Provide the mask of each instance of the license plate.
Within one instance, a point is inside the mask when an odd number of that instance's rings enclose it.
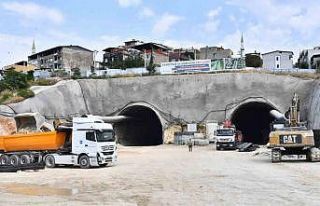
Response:
[[[280,135],[280,143],[283,144],[298,144],[302,143],[302,136],[299,134],[291,134],[287,135]]]

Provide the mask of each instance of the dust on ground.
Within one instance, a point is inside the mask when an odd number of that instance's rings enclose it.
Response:
[[[119,147],[118,162],[117,166],[84,170],[79,168],[65,167],[41,170],[37,172],[2,173],[0,183],[0,205],[131,205],[259,205],[318,205],[320,201],[320,163],[296,162],[287,162],[276,164],[271,163],[268,155],[254,155],[257,153],[241,153],[234,151],[215,151],[212,145],[205,147],[195,147],[193,152],[188,152],[187,146],[162,145],[149,147]]]

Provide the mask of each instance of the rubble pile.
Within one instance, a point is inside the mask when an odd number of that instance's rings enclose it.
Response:
[[[14,119],[14,118],[7,117],[1,116],[0,117],[0,135],[8,135],[12,134],[16,132],[16,125]]]

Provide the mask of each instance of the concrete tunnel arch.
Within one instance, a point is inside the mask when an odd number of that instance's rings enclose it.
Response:
[[[161,116],[156,108],[149,104],[143,102],[141,103],[135,103],[129,104],[122,109],[116,115],[124,115],[130,118],[126,120],[114,124],[115,134],[116,132],[118,142],[123,145],[128,146],[145,146],[158,145],[163,144],[163,128],[164,122]]]
[[[263,145],[268,143],[269,139],[269,133],[271,128],[270,125],[275,119],[270,113],[271,110],[277,110],[279,111],[277,107],[273,104],[267,101],[263,100],[256,100],[252,101],[248,101],[243,103],[239,105],[233,110],[231,114],[230,119],[237,129],[241,131],[243,136],[243,142],[251,142],[257,144]]]

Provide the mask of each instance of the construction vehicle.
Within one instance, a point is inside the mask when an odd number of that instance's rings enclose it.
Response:
[[[104,122],[99,116],[74,117],[71,123],[59,124],[55,124],[55,130],[48,132],[48,127],[43,132],[43,125],[39,128],[36,120],[29,121],[33,115],[17,115],[16,119],[17,129],[17,134],[5,136],[0,136],[0,167],[11,168],[9,167],[20,168],[25,168],[31,165],[39,165],[44,164],[50,168],[60,165],[75,165],[84,168],[95,167],[115,163],[117,157],[115,135],[112,125]]]
[[[233,149],[234,151],[237,147],[237,134],[238,134],[234,125],[232,125],[231,121],[227,120],[226,119],[223,123],[223,124],[222,128],[216,130],[215,132],[216,146],[216,150],[229,149]]]
[[[292,103],[287,113],[287,117],[279,112],[275,110],[270,111],[270,114],[275,117],[276,121],[272,125],[271,131],[269,135],[269,142],[268,144],[271,149],[271,161],[275,163],[276,162],[281,162],[286,156],[292,157],[296,156],[297,157],[305,156],[307,161],[320,161],[320,150],[315,147],[315,143],[313,131],[307,128],[307,122],[300,122],[300,101],[298,95],[295,93],[292,100]]]

